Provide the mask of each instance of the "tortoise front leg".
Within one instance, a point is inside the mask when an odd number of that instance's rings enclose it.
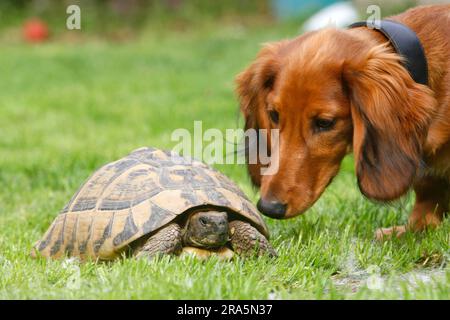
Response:
[[[181,252],[182,248],[182,244],[181,229],[179,225],[175,223],[172,223],[165,227],[160,230],[149,238],[141,248],[137,249],[134,255],[138,258],[146,257],[147,258],[151,258],[157,255],[168,254],[177,254]]]
[[[250,256],[255,255],[260,256],[266,254],[271,257],[276,257],[277,255],[276,251],[272,247],[267,239],[258,230],[248,223],[239,220],[235,220],[230,222],[231,245],[234,251],[238,254],[244,256]]]

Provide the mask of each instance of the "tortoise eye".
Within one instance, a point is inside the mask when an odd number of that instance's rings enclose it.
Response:
[[[271,110],[270,112],[269,110],[269,115],[270,119],[274,122],[272,123],[278,124],[279,122],[279,113],[277,111],[273,110]]]
[[[200,217],[200,219],[199,220],[202,226],[206,226],[208,224],[206,219],[204,217]]]
[[[314,121],[314,128],[316,132],[321,132],[331,130],[336,122],[335,119],[330,119],[316,118]]]

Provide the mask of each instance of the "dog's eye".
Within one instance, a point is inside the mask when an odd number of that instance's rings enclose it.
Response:
[[[269,110],[269,115],[272,121],[276,124],[278,124],[279,120],[279,113],[277,111],[271,110],[270,112]]]
[[[314,122],[315,127],[316,131],[323,132],[321,131],[326,131],[332,129],[335,123],[335,120],[333,119],[326,119],[316,118]]]

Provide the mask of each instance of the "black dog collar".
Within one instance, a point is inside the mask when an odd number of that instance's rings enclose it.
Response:
[[[390,42],[393,46],[398,54],[402,55],[405,59],[404,67],[409,71],[412,78],[419,84],[428,85],[428,70],[426,57],[421,43],[415,32],[403,24],[390,20],[381,20],[378,25],[367,21],[357,22],[350,25],[349,28],[352,28],[366,26],[381,32]]]

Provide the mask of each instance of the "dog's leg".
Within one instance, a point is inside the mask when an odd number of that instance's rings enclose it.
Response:
[[[415,231],[421,231],[428,227],[436,227],[442,221],[444,213],[449,211],[450,199],[450,183],[448,179],[431,177],[427,177],[420,180],[415,184],[414,188],[416,195],[416,202],[412,213],[409,218],[408,225],[408,229]]]
[[[450,199],[450,184],[447,179],[432,177],[424,177],[417,181],[414,186],[414,190],[416,194],[416,201],[412,212],[409,218],[407,225],[400,226],[396,226],[389,228],[382,228],[377,230],[375,235],[378,240],[382,240],[394,236],[400,237],[407,231],[412,231],[416,232],[421,231],[429,227],[435,227],[439,225],[443,218],[444,213],[449,211]]]

